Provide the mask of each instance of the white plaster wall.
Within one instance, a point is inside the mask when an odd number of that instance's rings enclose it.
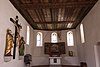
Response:
[[[85,45],[84,43],[81,43],[81,39],[80,35],[81,37],[80,33],[80,29],[79,25],[75,31],[76,31],[76,39],[77,45],[77,49],[78,53],[77,51],[79,58],[80,63],[81,62],[85,62],[85,47],[84,49]]]
[[[100,0],[97,2],[97,3],[91,10],[88,14],[83,20],[82,23],[84,24],[85,36],[85,41],[87,41],[83,44],[82,44],[78,42],[77,43],[77,44],[82,46],[78,46],[78,49],[80,50],[79,54],[81,62],[82,61],[86,61],[88,66],[89,67],[96,67],[95,56],[94,46],[98,43],[96,42],[100,42],[100,29],[99,31],[100,25]],[[77,32],[77,35],[79,35],[81,34]],[[78,40],[81,38],[77,36]],[[79,27],[77,27],[77,30],[79,30]],[[83,54],[84,57],[82,57]]]
[[[44,44],[44,42],[50,42],[51,41],[51,37],[50,36],[51,36],[51,34],[53,31],[40,31],[40,30],[34,30],[34,40],[33,41],[34,41],[33,57],[32,58],[33,58],[32,64],[34,67],[35,65],[48,65],[49,64],[49,55],[46,55],[44,54],[44,47],[36,47],[36,34],[37,34],[37,32],[42,32],[43,33],[43,44]],[[72,47],[69,47],[67,46],[66,39],[68,37],[66,36],[67,34],[66,34],[68,30],[61,31],[61,40],[58,40],[58,42],[65,42],[65,46],[66,46],[66,54],[63,55],[61,55],[63,57],[64,66],[65,64],[71,65],[69,63],[75,64],[75,63],[73,63],[73,61],[71,61],[73,58],[74,62],[76,62],[77,65],[79,65],[79,62],[77,61],[78,60],[78,55],[77,55],[77,46],[76,46],[76,42],[75,42],[76,41],[76,36],[75,35],[76,35],[76,33],[75,30],[72,30],[75,37],[74,38],[74,40],[75,40],[74,43],[75,43],[75,46]],[[68,52],[69,50],[73,50],[74,51],[74,58],[73,57],[71,57],[67,60],[66,57],[70,57],[68,56]],[[67,61],[70,61],[70,62],[67,62]],[[77,60],[74,59],[76,58]],[[55,32],[57,32],[56,30]],[[77,57],[77,58],[76,57]],[[78,63],[78,64],[77,64]]]
[[[10,18],[15,18],[16,16],[16,14],[19,18],[19,23],[21,23],[22,27],[22,29],[20,33],[20,35],[24,37],[24,38],[26,42],[26,27],[28,24],[25,20],[20,14],[13,6],[10,2],[9,0],[0,0],[0,67],[24,67],[24,63],[22,58],[22,60],[19,60],[18,49],[18,47],[16,47],[16,55],[15,59],[12,59],[12,57],[11,57],[11,61],[7,62],[4,62],[4,54],[6,42],[6,31],[8,28],[12,30],[12,34],[13,33],[15,32],[15,28],[14,25],[10,20]],[[27,53],[25,48],[25,55]],[[30,42],[30,46],[32,43],[33,42]],[[32,49],[31,47],[30,51]],[[31,51],[28,52],[31,53]]]
[[[74,56],[76,57],[71,57],[65,56],[67,57],[63,57],[62,60],[61,58],[62,62],[61,61],[62,65],[72,65],[79,66],[80,65],[78,57]]]
[[[32,64],[32,66],[45,65],[49,65],[49,58],[45,56],[33,56],[32,59],[33,60],[31,64]],[[37,52],[38,52],[38,51],[37,50]]]

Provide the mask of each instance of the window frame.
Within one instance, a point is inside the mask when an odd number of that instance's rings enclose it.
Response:
[[[84,26],[81,22],[80,27],[80,31],[81,43],[85,43],[85,39],[84,30]]]
[[[73,31],[69,31],[67,32],[67,46],[74,46],[74,34],[73,34]],[[71,34],[70,33],[71,33]],[[70,34],[70,35],[69,35]]]
[[[36,47],[42,47],[43,45],[43,36],[42,32],[37,32],[36,39]],[[38,43],[39,40],[37,40],[38,34],[40,35],[40,44],[39,46]]]
[[[51,35],[51,43],[57,43],[58,41],[58,37],[57,36],[58,34],[56,32],[52,32]],[[54,37],[53,39],[53,34],[55,34],[56,35],[56,41],[53,41]]]
[[[27,25],[27,29],[26,40],[26,44],[29,45],[30,43],[30,29],[29,25]]]

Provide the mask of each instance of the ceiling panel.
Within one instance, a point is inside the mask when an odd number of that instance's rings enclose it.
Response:
[[[33,29],[40,30],[63,30],[74,29],[80,24],[83,19],[95,4],[98,1],[96,0],[10,0],[10,1],[15,7],[22,15],[28,22],[33,28]]]

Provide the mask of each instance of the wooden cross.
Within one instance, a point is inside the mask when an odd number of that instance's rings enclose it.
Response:
[[[17,15],[14,21],[11,17],[10,20],[10,21],[14,23],[15,27],[15,31],[14,42],[13,55],[13,59],[15,59],[16,49],[17,44],[17,40],[20,30],[21,28],[22,30],[22,26],[19,24],[18,23],[18,17]]]

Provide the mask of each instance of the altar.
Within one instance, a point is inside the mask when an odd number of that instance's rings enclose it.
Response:
[[[61,58],[63,57],[49,57],[49,61],[50,67],[61,67]]]
[[[44,45],[44,53],[49,55],[50,56],[49,59],[49,64],[50,66],[48,67],[61,67],[62,64],[61,63],[62,56],[61,58],[60,55],[65,54],[65,42],[51,43],[46,42]]]
[[[61,65],[61,58],[63,57],[49,57],[50,62],[49,60],[50,65]]]

